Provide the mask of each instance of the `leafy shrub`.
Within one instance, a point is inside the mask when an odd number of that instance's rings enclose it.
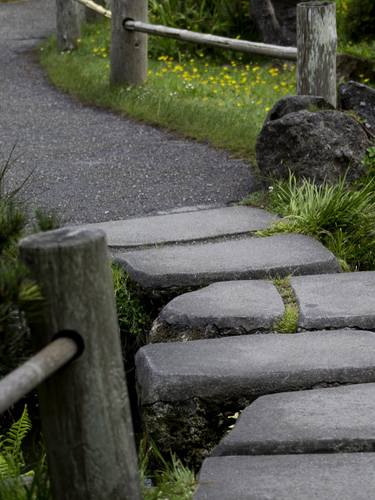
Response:
[[[247,0],[150,0],[149,5],[151,22],[177,28],[231,37],[239,37],[247,39],[254,39],[255,31],[249,17],[249,5]],[[193,55],[203,54],[199,46],[182,43],[174,40],[156,37],[151,37],[150,52],[153,57],[164,55],[178,57],[181,51],[186,51]],[[218,55],[222,58],[222,51]],[[210,53],[209,49],[204,49]]]
[[[343,177],[336,185],[323,184],[319,186],[308,180],[303,180],[300,184],[294,175],[290,174],[289,180],[285,182],[276,182],[270,194],[269,204],[272,209],[283,216],[283,220],[261,234],[272,234],[280,232],[294,232],[313,236],[318,239],[337,256],[345,270],[369,270],[375,268],[375,178],[371,178],[362,186],[349,188]]]
[[[375,4],[374,0],[341,0],[341,2],[347,5],[347,13],[344,26],[347,36],[354,41],[357,41],[365,39],[374,39],[375,35],[374,29],[375,23]]]

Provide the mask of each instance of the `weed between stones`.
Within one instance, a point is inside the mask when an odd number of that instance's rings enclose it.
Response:
[[[283,333],[296,333],[298,328],[298,324],[299,310],[295,295],[291,286],[290,281],[290,276],[285,278],[275,278],[273,282],[279,293],[284,303],[285,307],[285,311],[283,317],[279,320],[275,322],[273,327],[276,332]]]

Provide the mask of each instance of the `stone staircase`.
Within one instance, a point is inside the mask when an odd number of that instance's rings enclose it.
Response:
[[[197,467],[205,457],[199,476],[196,500],[330,499],[367,500],[375,497],[374,465],[375,429],[375,309],[375,272],[342,273],[334,256],[318,242],[306,236],[285,234],[258,238],[253,232],[267,228],[276,218],[262,210],[246,207],[201,208],[95,225],[105,231],[115,259],[125,269],[146,295],[164,297],[164,305],[150,332],[150,343],[139,350],[136,356],[137,387],[144,424],[162,451],[172,450]],[[275,327],[286,312],[282,294],[273,277],[291,276],[288,282],[289,290],[299,311],[296,334],[275,333]]]

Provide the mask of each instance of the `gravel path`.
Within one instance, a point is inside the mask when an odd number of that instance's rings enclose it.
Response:
[[[54,0],[29,0],[15,3],[0,3],[0,155],[6,158],[12,145],[17,142],[17,152],[23,156],[13,170],[11,182],[19,182],[29,170],[34,170],[33,178],[25,193],[30,206],[56,211],[65,222],[93,222],[111,220],[189,205],[225,204],[239,199],[254,188],[255,182],[246,163],[232,158],[226,153],[193,141],[184,140],[156,128],[140,124],[105,111],[86,107],[51,87],[37,63],[34,50],[41,40],[53,32],[55,24]]]

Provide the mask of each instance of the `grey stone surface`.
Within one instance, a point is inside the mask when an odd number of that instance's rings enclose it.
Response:
[[[54,0],[30,0],[5,3],[0,2],[0,65],[1,69],[0,136],[1,157],[6,157],[13,144],[17,143],[16,156],[23,156],[9,172],[9,180],[13,186],[18,186],[28,173],[33,171],[32,181],[25,187],[24,196],[30,209],[55,210],[64,223],[82,223],[121,219],[133,215],[140,215],[187,205],[236,202],[257,187],[248,163],[232,157],[224,151],[193,141],[189,141],[160,129],[146,125],[102,109],[88,107],[51,87],[32,52],[44,38],[56,31],[55,4]]]
[[[210,458],[204,461],[199,477],[198,489],[195,494],[194,500],[369,500],[374,498],[375,484],[375,453],[356,453],[354,454],[329,454],[234,457],[220,457]]]
[[[353,110],[365,121],[368,128],[375,132],[375,90],[369,86],[353,81],[347,83],[339,85],[339,98],[341,107],[346,110]]]
[[[281,234],[269,237],[259,238],[254,237],[200,244],[190,244],[120,253],[116,255],[116,261],[125,268],[133,279],[145,288],[158,289],[175,287],[179,288],[204,285],[217,281],[225,281],[243,279],[256,279],[279,275],[283,276],[291,274],[314,274],[336,272],[340,270],[337,260],[321,243],[307,236],[295,234]]]
[[[300,309],[299,326],[306,329],[315,329],[353,327],[365,329],[375,329],[375,272],[358,272],[354,273],[343,273],[335,275],[324,275],[297,277],[290,279]]]
[[[282,300],[273,282],[260,280],[246,281],[241,281],[218,282],[200,290],[178,296],[165,306],[153,326],[150,336],[152,341],[175,340],[190,340],[196,338],[205,338],[248,333],[259,331],[271,330],[275,321],[282,317],[285,308]]]
[[[168,343],[150,344],[140,349],[136,356],[136,373],[140,400],[143,405],[151,405],[156,402],[170,402],[183,401],[195,397],[219,403],[230,399],[235,400],[277,392],[311,388],[318,385],[375,382],[375,332],[340,330],[289,334],[245,335],[218,339]]]
[[[375,383],[346,386],[272,395],[261,397],[244,410],[234,428],[213,451],[213,456],[228,455],[264,455],[269,454],[347,452],[363,452],[375,450]],[[374,348],[371,353],[374,357]]]
[[[271,223],[277,221],[277,217],[261,209],[242,206],[227,207],[195,210],[188,207],[185,212],[181,211],[160,215],[128,219],[89,225],[87,226],[103,229],[106,235],[110,247],[133,247],[157,244],[192,241],[226,236],[243,234],[269,227]]]
[[[256,150],[257,161],[261,174],[267,178],[287,179],[291,171],[299,179],[306,178],[321,183],[325,181],[335,183],[340,176],[346,175],[346,180],[351,181],[357,179],[365,172],[361,161],[367,149],[371,144],[370,138],[360,123],[346,113],[333,110],[312,112],[303,110],[294,113],[290,113],[278,119],[266,121],[257,139]]]

